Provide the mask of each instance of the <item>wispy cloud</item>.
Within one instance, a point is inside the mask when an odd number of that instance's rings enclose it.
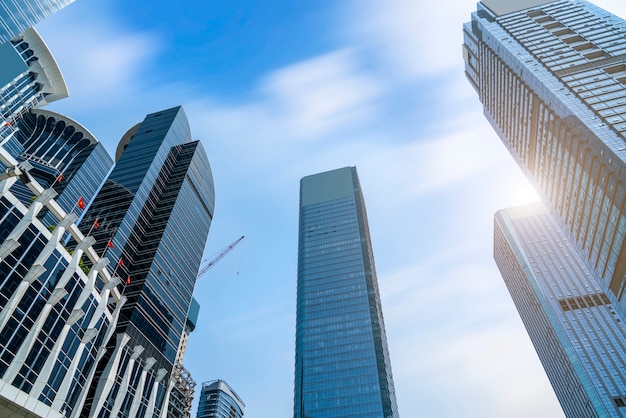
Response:
[[[432,75],[449,68],[461,60],[460,45],[461,23],[468,19],[474,3],[470,2],[462,3],[452,0],[417,2],[409,0],[392,0],[383,3],[373,0],[351,2],[351,11],[355,16],[346,30],[349,39],[363,46],[385,63],[387,69],[399,77],[415,77]]]
[[[376,115],[375,101],[381,92],[381,82],[359,69],[358,56],[350,50],[340,50],[310,59],[278,70],[269,75],[263,82],[262,89],[267,95],[270,104],[281,118],[279,122],[282,128],[288,128],[293,138],[313,138],[329,131],[349,125],[364,125]]]

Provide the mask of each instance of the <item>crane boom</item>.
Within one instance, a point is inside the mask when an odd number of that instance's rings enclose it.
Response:
[[[200,278],[211,268],[218,262],[233,249],[243,240],[245,236],[243,235],[228,246],[223,250],[213,259],[203,267],[201,269],[198,273],[196,279]]]

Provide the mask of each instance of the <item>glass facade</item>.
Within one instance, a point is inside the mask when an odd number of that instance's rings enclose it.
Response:
[[[18,128],[5,145],[18,162],[27,161],[33,168],[28,172],[45,188],[52,187],[58,194],[57,201],[66,212],[73,212],[80,217],[83,211],[77,204],[80,197],[86,202],[90,202],[102,185],[106,177],[113,167],[113,162],[103,146],[81,125],[65,116],[52,112],[41,110],[31,110],[23,115],[14,125]],[[26,185],[18,183],[13,186],[12,191],[23,203],[28,204],[33,194]],[[54,217],[45,210],[39,215],[47,227],[55,222]]]
[[[0,45],[0,60],[3,64],[0,68],[0,135],[3,143],[11,139],[17,132],[17,123],[30,109],[39,107],[59,99],[66,98],[69,94],[61,73],[51,53],[35,29],[29,28],[9,42]],[[6,149],[10,149],[10,145],[5,145]]]
[[[466,77],[479,95],[486,117],[541,196],[548,213],[512,220],[510,210],[496,215],[495,258],[556,393],[567,416],[625,416],[626,397],[623,377],[625,349],[622,321],[626,316],[626,300],[623,296],[626,285],[626,166],[626,22],[583,0],[510,2],[503,0],[482,0],[463,30],[464,40],[463,50]]]
[[[245,404],[232,388],[224,380],[213,380],[215,381],[204,382],[202,385],[198,409],[196,418],[239,418],[243,417],[245,409]]]
[[[130,130],[121,141],[122,151],[118,153],[116,166],[84,216],[79,228],[85,232],[90,231],[96,241],[94,248],[116,263],[115,272],[124,279],[121,288],[128,300],[121,312],[117,333],[128,335],[129,341],[122,345],[111,345],[109,354],[99,365],[100,384],[90,394],[85,411],[101,411],[101,417],[114,416],[116,389],[107,387],[107,367],[115,367],[113,352],[139,346],[143,349],[136,360],[154,359],[153,369],[163,369],[169,376],[176,361],[177,351],[184,333],[196,277],[213,215],[215,195],[211,171],[206,154],[200,142],[191,140],[191,131],[185,114],[181,106],[147,115],[143,122]],[[105,391],[111,399],[100,409],[99,400]],[[98,229],[91,228],[97,220]]]
[[[103,263],[93,251],[91,238],[81,235],[75,224],[76,215],[67,213],[55,199],[56,191],[39,183],[37,175],[31,175],[6,148],[0,146],[0,161],[8,169],[0,179],[0,313],[0,415],[4,412],[6,402],[10,399],[8,411],[17,406],[44,416],[71,416],[77,414],[89,388],[98,357],[104,353],[105,343],[112,335],[124,300],[118,293],[112,292],[111,277],[103,268]],[[68,232],[78,244],[72,252],[63,243],[63,238]],[[12,190],[29,190],[33,197],[24,203]],[[97,275],[104,285],[101,290],[92,287]],[[93,267],[82,269],[82,259],[89,259]],[[41,222],[44,211],[51,221],[49,227]]]
[[[355,167],[348,167],[303,178],[300,191],[300,207],[295,376],[294,417],[397,417],[398,415],[384,324],[364,203]]]
[[[0,44],[4,43],[26,30],[62,8],[73,2],[75,0],[30,0],[26,1],[20,0],[0,0]]]
[[[626,317],[626,301],[623,297],[626,286],[626,213],[623,208],[626,195],[624,164],[626,160],[626,106],[626,36],[626,22],[582,0],[548,2],[535,8],[514,11],[504,15],[496,15],[480,2],[471,22],[464,26],[466,70],[467,77],[478,92],[487,118],[524,171],[535,184],[544,201],[603,286],[608,296],[622,315]]]
[[[566,236],[542,204],[499,211],[495,220],[494,257],[564,411],[567,417],[622,417],[626,412],[626,376],[623,372],[626,368],[626,326],[582,260],[573,249]]]

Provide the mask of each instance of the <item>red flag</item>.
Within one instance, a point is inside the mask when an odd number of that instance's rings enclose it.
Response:
[[[112,242],[112,239],[110,239],[107,244],[107,247],[110,248],[114,248],[114,246]]]
[[[93,224],[94,229],[95,228],[99,228],[100,224],[98,223],[98,219],[96,219]]]
[[[9,121],[5,121],[4,124],[4,126],[10,126],[11,124],[11,122]]]
[[[131,281],[131,279],[129,275],[126,280],[126,285],[130,285]]]
[[[121,257],[118,262],[118,265],[123,266],[124,262],[123,264],[123,260]]]
[[[61,174],[59,174],[56,180],[57,182],[61,182],[63,178],[63,175]]]
[[[85,207],[85,203],[82,197],[79,197],[77,204],[80,209],[84,209]]]

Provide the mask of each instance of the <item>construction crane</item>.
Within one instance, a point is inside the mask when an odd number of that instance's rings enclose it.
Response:
[[[226,255],[232,250],[243,240],[245,236],[243,235],[224,249],[213,259],[203,267],[201,269],[198,273],[196,279],[199,279],[210,269]]]

